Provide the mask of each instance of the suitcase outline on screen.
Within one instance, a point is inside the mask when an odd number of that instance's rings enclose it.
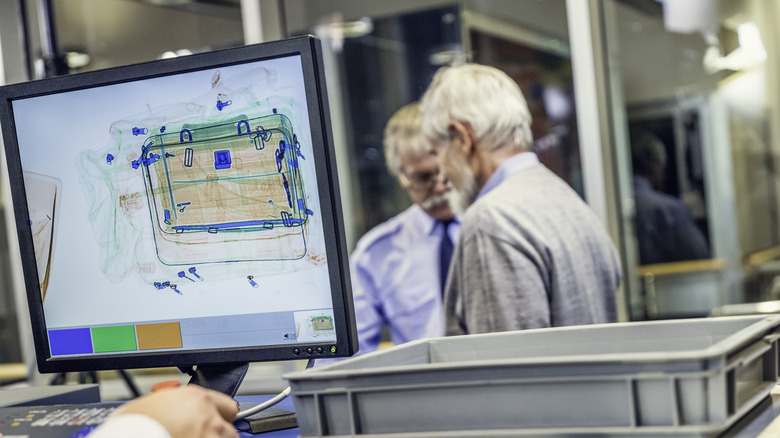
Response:
[[[228,121],[203,126],[185,125],[178,131],[168,132],[162,126],[160,133],[146,136],[139,159],[133,162],[133,167],[142,167],[158,259],[166,265],[175,265],[237,261],[271,261],[298,260],[306,255],[306,219],[314,214],[307,206],[305,189],[299,166],[305,158],[289,117],[274,110],[273,114],[252,118],[240,116]]]

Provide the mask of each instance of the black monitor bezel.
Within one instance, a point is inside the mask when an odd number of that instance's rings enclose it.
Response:
[[[336,158],[332,136],[320,41],[314,36],[299,37],[199,54],[4,86],[0,88],[0,118],[14,213],[38,368],[41,373],[97,370],[221,364],[352,356],[357,350],[357,334],[349,275],[347,251],[336,166]],[[13,100],[92,88],[250,62],[283,57],[297,54],[301,58],[310,121],[317,182],[321,205],[337,342],[311,342],[279,345],[202,350],[194,350],[52,358],[49,348],[31,230],[29,226],[29,216],[12,105]]]

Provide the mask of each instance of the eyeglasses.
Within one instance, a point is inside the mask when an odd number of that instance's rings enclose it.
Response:
[[[403,186],[409,189],[417,191],[429,191],[434,187],[440,178],[446,182],[446,178],[444,177],[443,172],[439,171],[440,172],[422,172],[418,173],[416,172],[409,175],[402,173],[399,174],[399,178]]]

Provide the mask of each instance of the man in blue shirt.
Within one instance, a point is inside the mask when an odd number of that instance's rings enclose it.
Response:
[[[630,131],[632,162],[634,174],[635,227],[639,249],[639,258],[642,265],[701,259],[709,258],[709,248],[703,233],[697,226],[690,210],[682,200],[660,190],[664,182],[667,157],[664,144],[654,135],[648,131],[635,128]]]
[[[388,327],[393,344],[398,344],[423,338],[443,336],[442,297],[442,270],[445,276],[452,248],[451,243],[455,241],[459,226],[448,203],[450,189],[440,173],[437,157],[430,144],[420,133],[421,122],[418,103],[412,103],[398,110],[387,123],[384,134],[384,148],[388,170],[394,175],[413,201],[413,205],[396,216],[370,230],[359,241],[350,259],[353,290],[360,348],[360,355],[377,349],[384,325]],[[447,241],[442,240],[446,233],[450,243],[448,256]]]
[[[604,226],[573,189],[540,163],[532,150],[531,117],[521,90],[506,74],[492,67],[467,64],[440,69],[422,100],[423,131],[439,152],[443,171],[453,186],[453,207],[461,216],[462,228],[453,258],[444,298],[447,334],[479,333],[556,326],[611,322],[616,320],[616,293],[622,274],[617,251]]]

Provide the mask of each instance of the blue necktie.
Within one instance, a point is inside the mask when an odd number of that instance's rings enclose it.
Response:
[[[448,228],[452,221],[441,221],[443,230],[439,251],[440,271],[440,277],[442,293],[443,293],[447,278],[449,267],[453,252],[453,243],[449,236]]]

